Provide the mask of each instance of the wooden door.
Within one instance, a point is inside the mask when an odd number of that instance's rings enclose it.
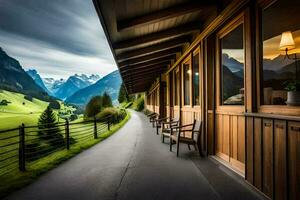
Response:
[[[245,118],[243,114],[245,110],[245,64],[244,35],[244,15],[241,15],[232,21],[217,34],[216,63],[216,98],[215,127],[215,151],[217,156],[226,161],[234,168],[243,173],[245,172]]]

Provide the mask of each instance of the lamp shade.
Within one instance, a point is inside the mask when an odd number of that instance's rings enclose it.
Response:
[[[295,44],[291,31],[286,31],[288,32],[283,32],[281,38],[279,49],[283,51],[291,50],[295,48]]]

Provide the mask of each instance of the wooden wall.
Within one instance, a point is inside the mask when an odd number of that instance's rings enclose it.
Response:
[[[257,188],[272,199],[300,199],[300,121],[296,121],[285,119],[281,117],[273,117],[255,114],[254,116],[249,115],[247,118],[246,144],[247,148],[247,164],[246,179]]]
[[[236,169],[243,173],[244,173],[245,169],[245,117],[242,115],[231,114],[217,113],[216,117],[215,149],[216,155],[228,162]]]

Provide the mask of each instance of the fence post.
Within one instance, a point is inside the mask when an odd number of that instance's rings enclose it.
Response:
[[[107,123],[108,127],[108,131],[110,131],[110,119],[109,117]]]
[[[23,172],[26,170],[25,161],[25,127],[23,123],[19,128],[19,170]]]
[[[97,124],[96,117],[94,117],[94,139],[97,139],[98,138],[97,131]]]
[[[67,149],[69,150],[70,146],[70,138],[69,133],[70,135],[69,130],[69,121],[67,118],[65,126],[65,130],[66,144]]]

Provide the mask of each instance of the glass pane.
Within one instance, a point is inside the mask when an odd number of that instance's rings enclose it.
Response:
[[[184,64],[183,66],[184,74],[184,105],[190,105],[190,76],[191,72],[190,67],[188,64]]]
[[[170,73],[169,78],[169,96],[170,100],[169,100],[170,102],[170,106],[173,107],[173,93],[174,95],[173,90],[173,73]]]
[[[193,105],[200,105],[199,90],[199,54],[197,54],[193,56]]]
[[[227,35],[221,39],[222,54],[221,65],[221,99],[223,105],[244,105],[244,56],[243,33],[243,25],[241,24]]]
[[[300,65],[299,61],[300,55],[300,9],[300,1],[286,0],[279,0],[262,12],[262,34],[263,46],[262,79],[261,85],[262,97],[262,104],[267,105],[300,105],[300,98],[293,98],[292,91],[300,91],[299,72]],[[288,95],[288,90],[289,92],[292,96]]]
[[[176,72],[174,73],[175,79],[175,86],[174,84],[175,88],[174,86],[175,93],[175,97],[174,95],[175,100],[175,104],[177,107],[178,103],[178,93],[179,95],[178,89],[179,91],[180,78],[178,72]]]

